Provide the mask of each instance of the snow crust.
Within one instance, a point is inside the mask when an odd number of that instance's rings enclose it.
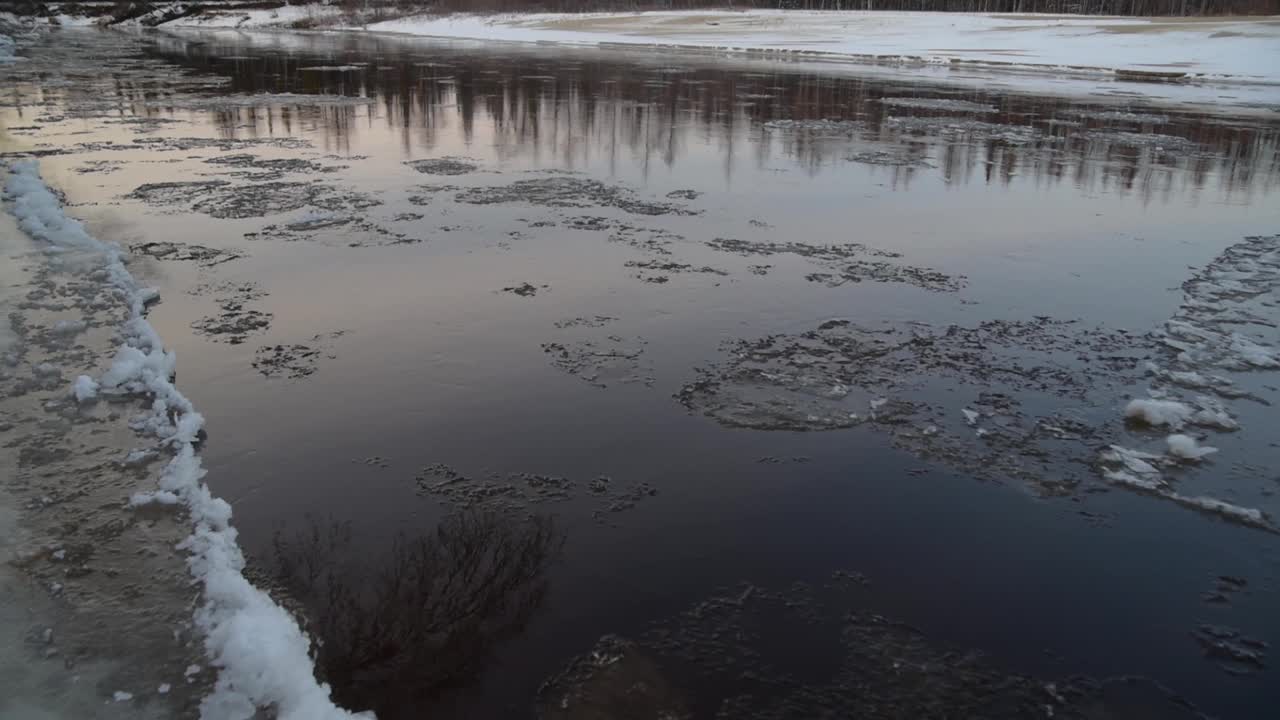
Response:
[[[249,720],[262,708],[272,709],[279,720],[346,720],[373,715],[346,712],[331,701],[329,687],[316,681],[308,640],[293,617],[243,576],[245,561],[236,541],[229,504],[211,494],[195,444],[205,421],[172,382],[176,360],[144,315],[147,294],[126,269],[121,248],[92,237],[80,222],[66,216],[56,195],[44,184],[34,160],[11,163],[3,191],[10,211],[25,232],[42,243],[51,256],[74,252],[97,257],[107,281],[131,312],[119,332],[121,343],[110,367],[97,382],[99,392],[133,393],[150,398],[150,409],[132,425],[158,438],[174,455],[160,474],[158,491],[133,496],[131,504],[182,504],[190,515],[194,532],[178,547],[187,551],[190,573],[203,587],[203,600],[193,618],[205,637],[205,653],[219,672],[213,691],[201,701],[202,720]],[[77,398],[90,387],[91,378],[81,377],[74,382]]]

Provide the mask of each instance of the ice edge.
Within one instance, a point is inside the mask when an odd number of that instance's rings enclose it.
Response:
[[[154,291],[140,286],[126,268],[120,247],[92,237],[78,220],[67,217],[58,198],[44,182],[34,160],[10,163],[3,193],[10,211],[26,234],[46,244],[45,251],[52,256],[77,250],[101,256],[101,280],[114,286],[129,308],[129,317],[119,330],[122,341],[110,367],[98,381],[102,393],[135,393],[152,396],[150,411],[130,424],[137,430],[155,435],[174,452],[160,476],[157,501],[174,494],[189,511],[194,532],[177,547],[188,552],[187,565],[194,579],[204,585],[204,601],[193,616],[204,637],[205,653],[219,671],[215,687],[200,705],[203,720],[248,720],[260,708],[275,708],[278,720],[337,720],[374,717],[371,713],[351,713],[332,703],[329,686],[316,681],[309,640],[292,616],[242,575],[245,562],[230,521],[231,505],[213,496],[202,480],[206,472],[194,447],[205,420],[171,381],[177,357],[166,348],[145,315],[145,307],[155,296]],[[88,384],[77,379],[77,388]]]

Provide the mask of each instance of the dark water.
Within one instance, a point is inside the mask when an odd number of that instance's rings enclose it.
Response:
[[[391,718],[528,716],[540,683],[609,632],[632,638],[725,587],[820,583],[837,570],[867,576],[859,608],[913,625],[934,645],[981,651],[1001,671],[1043,678],[1148,676],[1219,717],[1266,717],[1280,697],[1274,668],[1224,673],[1191,635],[1205,622],[1278,643],[1276,535],[1095,482],[1056,498],[917,455],[866,429],[800,432],[727,428],[672,399],[731,340],[802,331],[833,317],[940,325],[1047,316],[1146,332],[1169,318],[1181,301],[1180,283],[1239,239],[1280,228],[1280,120],[1266,109],[1130,106],[1111,97],[1035,95],[673,57],[298,35],[115,38],[64,33],[65,48],[129,47],[110,64],[83,67],[64,84],[29,77],[0,115],[9,148],[51,143],[43,166],[99,234],[125,242],[182,242],[244,254],[220,265],[141,258],[134,267],[165,294],[151,319],[180,357],[179,382],[208,419],[210,486],[233,504],[243,546],[266,569],[283,560],[324,569],[291,574],[295,595],[338,586],[360,611],[311,608],[335,637],[327,664],[343,699]],[[307,212],[216,212],[122,197],[145,182],[266,182],[205,161],[234,153],[314,162],[301,179],[378,199],[353,223],[289,234],[278,226]],[[1277,452],[1266,406],[1247,407],[1219,459],[1193,479],[1219,496],[1275,513]],[[899,276],[833,285],[810,256],[717,251],[717,238],[814,246],[860,242],[954,281],[944,289]],[[421,487],[449,476],[439,463],[470,479],[526,473],[569,479],[570,489],[472,503]],[[546,180],[601,181],[544,202],[465,203],[467,190]],[[830,662],[816,638],[769,638],[782,672],[805,678]],[[270,314],[269,325],[242,334],[196,332],[191,323],[227,315],[225,301]],[[384,592],[386,578],[451,577],[458,572],[462,608],[425,592]],[[214,101],[248,92],[367,96],[369,104]],[[262,370],[262,357],[307,345],[297,378]],[[1227,605],[1203,601],[1219,574],[1248,579]],[[459,174],[421,174],[404,161],[457,157]],[[679,679],[693,706],[714,711],[716,689]],[[606,218],[608,231],[575,229],[582,216]],[[397,622],[371,628],[367,602]],[[173,144],[172,138],[217,138],[222,147]],[[557,363],[553,345],[570,349],[574,363]],[[529,283],[532,296],[503,291]]]

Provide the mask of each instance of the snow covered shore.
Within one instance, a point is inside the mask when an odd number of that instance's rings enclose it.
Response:
[[[673,46],[682,48],[861,62],[938,64],[1011,70],[1133,75],[1147,79],[1209,79],[1242,82],[1280,82],[1280,18],[1106,18],[1075,16],[988,15],[951,13],[758,11],[606,13],[592,14],[462,15],[409,17],[362,26],[367,31],[480,40],[605,45]]]
[[[1020,73],[1110,77],[1151,81],[1280,84],[1280,17],[1104,17],[1073,15],[846,11],[751,10],[747,11],[665,11],[618,13],[422,14],[366,23],[335,5],[317,2],[264,9],[206,9],[198,14],[180,15],[184,3],[161,4],[152,14],[125,23],[162,27],[196,27],[210,29],[272,29],[360,31],[463,40],[559,44],[598,47],[663,48],[690,52],[883,65],[944,67]],[[102,23],[103,17],[58,17],[63,26]]]
[[[310,642],[291,615],[243,577],[244,559],[236,540],[236,531],[230,524],[231,506],[210,494],[197,446],[204,419],[172,382],[176,360],[145,316],[146,305],[158,297],[154,290],[139,285],[127,268],[121,249],[91,236],[80,222],[66,216],[59,198],[44,182],[34,161],[9,164],[3,193],[8,209],[24,232],[41,244],[51,264],[70,256],[93,257],[97,268],[91,277],[109,286],[128,309],[128,318],[118,331],[121,342],[109,369],[96,380],[82,375],[67,391],[81,403],[92,402],[100,395],[141,396],[150,408],[129,421],[131,428],[171,451],[172,458],[160,474],[157,491],[135,495],[130,502],[134,507],[154,502],[169,504],[183,503],[194,529],[180,547],[187,552],[190,572],[203,589],[203,601],[193,619],[205,638],[205,653],[219,675],[213,691],[200,705],[203,720],[245,720],[257,716],[258,708],[271,708],[280,720],[349,720],[358,717],[333,705],[327,686],[317,682],[309,653]],[[128,698],[130,693],[117,693],[117,701]]]

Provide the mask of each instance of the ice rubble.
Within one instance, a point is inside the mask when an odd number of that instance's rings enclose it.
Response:
[[[136,282],[125,266],[120,247],[93,238],[78,221],[66,216],[56,195],[44,183],[34,160],[10,164],[4,191],[9,210],[26,233],[42,243],[55,263],[63,253],[78,252],[99,256],[105,278],[129,306],[129,318],[120,329],[121,344],[111,366],[99,381],[100,391],[138,393],[151,398],[150,410],[133,427],[154,434],[175,453],[160,475],[158,492],[136,496],[130,502],[166,502],[179,499],[189,512],[195,529],[179,547],[189,552],[188,568],[204,590],[204,602],[195,612],[195,622],[205,636],[205,653],[219,670],[216,685],[200,706],[203,720],[245,720],[254,716],[258,708],[273,708],[279,720],[333,720],[372,716],[353,714],[332,704],[329,687],[316,681],[309,642],[292,616],[242,575],[245,560],[236,542],[236,531],[229,523],[232,508],[224,501],[214,497],[202,480],[206,472],[194,447],[204,420],[172,382],[176,360],[143,314],[150,293]],[[90,387],[91,378],[76,379],[77,398]]]
[[[1274,336],[1274,322],[1264,316],[1280,283],[1280,236],[1253,236],[1229,247],[1183,285],[1183,302],[1165,326],[1161,341],[1169,351],[1168,368],[1149,362],[1146,370],[1153,379],[1149,398],[1131,400],[1124,409],[1125,418],[1176,431],[1192,424],[1224,432],[1240,428],[1224,401],[1202,394],[1189,401],[1174,396],[1176,389],[1192,389],[1230,399],[1249,396],[1238,388],[1228,373],[1280,369],[1280,349],[1265,343]],[[1152,473],[1134,473],[1124,460],[1107,449],[1099,455],[1101,473],[1110,482],[1155,491],[1177,503],[1253,525],[1270,527],[1266,515],[1257,509],[1239,507],[1214,498],[1182,496],[1169,490],[1155,467]],[[1197,462],[1218,449],[1201,445],[1194,437],[1176,432],[1165,438],[1169,456],[1176,460]],[[1210,374],[1214,370],[1227,374]]]

